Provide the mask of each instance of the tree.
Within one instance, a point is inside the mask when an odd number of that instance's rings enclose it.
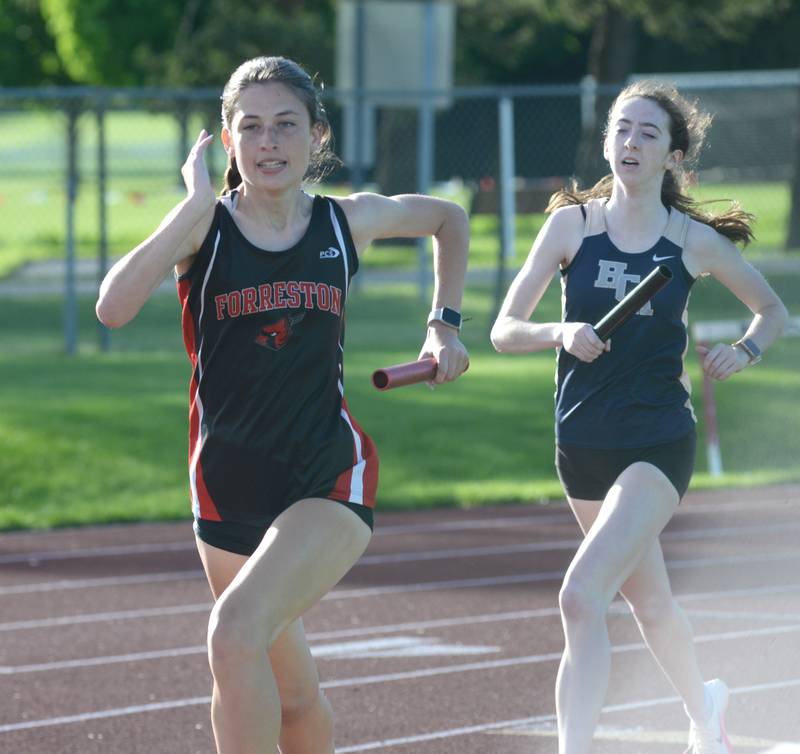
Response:
[[[532,13],[532,0],[494,0],[490,3],[479,0],[460,0],[456,21],[455,78],[459,85],[501,84],[526,84],[550,82],[575,82],[585,73],[586,60],[587,32],[568,26],[559,20],[544,17],[539,13]]]
[[[3,73],[3,86],[32,86],[46,83],[59,84],[68,83],[69,79],[60,62],[53,39],[48,31],[41,15],[38,0],[0,0],[0,69]]]
[[[621,85],[633,70],[638,42],[644,33],[651,38],[666,38],[679,43],[682,47],[705,46],[718,39],[743,40],[760,20],[786,10],[791,0],[765,0],[755,3],[750,0],[671,0],[667,3],[654,3],[644,0],[531,0],[534,6],[576,28],[591,30],[587,73],[600,85]],[[576,168],[576,172],[585,183],[592,183],[600,177],[606,168],[599,158],[605,118],[611,97],[600,96],[596,98],[594,117],[586,120]]]
[[[149,57],[171,47],[183,5],[179,0],[41,0],[41,10],[48,28],[55,39],[57,51],[65,68],[74,81],[87,84],[123,86],[143,84]]]
[[[334,0],[273,0],[269,3],[237,0],[190,0],[183,5],[183,11],[177,23],[173,46],[150,58],[147,68],[147,78],[178,86],[221,86],[237,66],[246,59],[262,55],[283,55],[297,61],[311,74],[319,74],[324,82],[333,78],[335,12]]]

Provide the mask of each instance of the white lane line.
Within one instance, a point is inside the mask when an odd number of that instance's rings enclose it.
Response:
[[[24,674],[40,672],[49,672],[61,670],[111,665],[116,664],[203,654],[207,651],[206,646],[195,646],[143,652],[59,661],[13,666],[0,666],[0,676]]]
[[[530,574],[521,574],[509,576],[455,580],[446,580],[357,589],[333,589],[322,600],[338,600],[408,592],[429,591],[444,588],[464,588],[557,580],[563,578],[564,574],[562,570]],[[51,581],[0,587],[0,596],[40,592],[59,591],[67,589],[82,589],[186,580],[205,579],[204,571],[199,570],[90,579]],[[746,555],[734,555],[709,558],[666,560],[669,569],[677,569],[749,563],[768,563],[800,559],[800,550],[795,551]]]
[[[152,617],[161,617],[204,612],[211,610],[212,602],[183,605],[135,609],[123,611],[82,614],[50,618],[15,621],[0,623],[0,632],[70,626],[97,622],[135,620]],[[554,615],[558,614],[558,608],[539,609],[445,619],[436,619],[379,626],[363,626],[355,628],[334,630],[307,634],[308,640],[361,636],[398,631],[453,626],[458,626],[464,623],[477,623],[520,619]],[[766,596],[800,592],[800,584],[792,584],[679,594],[674,594],[679,601],[711,600]],[[768,615],[772,619],[794,620],[800,617],[789,614],[754,614],[742,613],[741,618],[748,619]],[[629,612],[624,602],[618,600],[610,606],[610,611]],[[722,611],[691,609],[694,614],[715,614]]]
[[[518,543],[507,545],[455,548],[425,551],[363,556],[356,565],[372,565],[447,559],[481,557],[489,556],[577,549],[581,543],[580,537],[571,539],[529,543]],[[664,541],[691,541],[707,539],[727,538],[732,535],[745,533],[749,535],[779,533],[800,530],[800,522],[787,522],[787,523],[750,527],[708,528],[677,532],[663,532],[660,538]]]
[[[384,657],[416,657],[474,655],[500,652],[500,648],[495,646],[448,644],[434,637],[406,636],[395,636],[329,644],[315,644],[310,647],[312,656],[321,658],[344,659]],[[14,675],[75,669],[81,669],[93,667],[206,654],[208,649],[205,645],[192,646],[132,653],[10,666],[0,666],[0,675]]]
[[[376,635],[414,630],[422,630],[480,624],[557,616],[560,612],[558,608],[543,608],[530,610],[505,612],[492,614],[486,614],[420,621],[378,626],[370,626],[347,629],[342,629],[324,632],[308,633],[306,638],[310,641]]]
[[[346,747],[337,747],[337,754],[353,754],[357,752],[388,748],[451,738],[478,733],[488,732],[500,729],[535,725],[556,720],[556,714],[550,714],[520,719],[515,719],[502,722],[494,722],[397,738],[373,741]],[[677,697],[668,697],[635,702],[630,704],[605,706],[601,711],[605,714],[625,710],[633,710],[678,703],[681,700]],[[731,689],[732,694],[743,694],[797,687],[800,686],[800,678],[781,682],[740,687]]]
[[[15,621],[0,623],[0,632],[37,629],[75,625],[99,622],[107,622],[155,617],[162,617],[205,612],[211,610],[212,602],[193,604],[110,612],[95,613],[39,619]]]
[[[178,708],[188,706],[210,704],[210,697],[196,697],[188,699],[176,700],[49,718],[0,725],[0,733],[66,724],[127,715]],[[424,738],[416,736],[405,739],[394,739],[338,749],[339,754],[349,751],[360,751],[387,746],[449,737],[499,728],[533,724],[555,719],[555,714],[491,723],[429,734],[421,734]],[[464,665],[417,671],[417,675],[397,674],[336,680],[322,683],[322,688],[383,682],[430,675],[456,672],[453,668],[459,667],[465,670],[485,669],[489,663],[471,663]],[[730,693],[741,694],[798,687],[800,683],[800,678],[732,688]],[[681,701],[677,696],[609,706],[604,708],[603,712],[627,711]],[[537,661],[542,662],[560,658],[554,654],[515,658],[520,665],[523,661],[536,662],[535,657],[544,658]],[[637,648],[646,649],[642,644],[617,646],[611,651],[626,652]],[[713,641],[713,634],[696,639],[700,641]],[[508,664],[510,661],[493,661]],[[729,635],[718,635],[725,638]]]
[[[391,636],[327,644],[312,644],[310,648],[312,656],[320,658],[337,659],[386,658],[409,658],[497,654],[501,647],[486,645],[472,645],[460,643],[449,643],[437,637],[427,636]]]
[[[186,541],[109,546],[63,550],[43,551],[0,555],[0,565],[23,563],[34,565],[43,562],[56,560],[85,559],[101,557],[130,556],[130,555],[177,552],[196,549],[195,541],[187,539]]]
[[[687,731],[683,728],[679,730],[652,730],[642,727],[629,728],[600,725],[594,731],[593,740],[617,741],[643,743],[673,743],[685,745],[687,738]],[[559,735],[555,721],[548,721],[531,726],[523,726],[486,732],[492,735],[521,736],[555,738]],[[761,749],[779,744],[779,741],[729,734],[730,743],[735,747],[757,748]]]
[[[26,563],[34,565],[44,561],[82,559],[197,550],[196,543],[192,538],[175,542],[149,543],[126,545],[102,546],[48,551],[48,550],[0,555],[0,565]],[[401,525],[376,527],[373,537],[391,536],[404,534],[449,531],[494,529],[512,527],[516,530],[521,524],[534,525],[558,523],[575,523],[574,517],[570,512],[556,514],[530,515],[515,517],[502,517],[490,519],[470,519],[448,522],[435,522],[428,524]]]
[[[518,574],[506,576],[434,581],[355,589],[335,589],[323,598],[323,600],[337,600],[387,595],[391,594],[433,591],[444,589],[474,588],[562,580],[565,574],[564,570],[555,571]],[[750,563],[769,563],[800,559],[800,550],[783,553],[770,553],[755,555],[737,555],[708,558],[677,560],[666,560],[669,570]]]
[[[377,675],[331,681],[322,685],[326,688],[377,683],[480,670],[487,670],[505,667],[556,661],[561,658],[561,650],[556,652],[500,659],[457,665],[418,669],[390,674]],[[126,663],[191,655],[204,654],[207,650],[205,645],[98,657],[13,666],[0,666],[0,675],[15,675]],[[782,635],[800,632],[800,623],[782,626],[696,635],[695,643],[706,643]],[[324,657],[351,651],[353,642],[342,644],[311,646],[312,655],[317,653]],[[620,653],[645,650],[646,646],[642,641],[612,646],[612,653]]]
[[[90,579],[78,579],[31,583],[0,587],[0,596],[46,592],[70,589],[78,589],[153,583],[158,583],[174,581],[204,579],[205,575],[202,569],[150,574],[137,574],[129,576],[105,577]]]
[[[444,549],[363,556],[356,565],[392,564],[400,562],[482,556],[556,550],[577,549],[581,541],[580,537],[561,540],[533,543],[518,543],[510,545]],[[187,551],[196,549],[194,541],[129,545],[0,555],[0,565],[24,563],[34,566],[46,561],[80,559]],[[749,536],[800,530],[800,522],[786,522],[759,526],[714,527],[673,532],[668,530],[661,535],[662,541],[685,541],[724,538],[744,533]],[[519,527],[519,522],[536,524],[575,521],[570,514],[543,517],[508,518],[489,521],[470,521],[449,523],[438,530],[458,530],[515,527],[515,532]],[[429,531],[436,526],[426,527],[420,525],[412,527],[386,527],[382,534]]]
[[[796,613],[779,613],[736,611],[731,611],[707,609],[696,609],[692,608],[685,611],[691,616],[715,618],[730,620],[776,621],[784,621],[791,622],[800,621],[800,614]]]
[[[795,490],[792,495],[764,498],[757,497],[746,501],[739,500],[734,502],[692,502],[688,498],[680,507],[678,515],[689,513],[717,513],[721,511],[725,513],[736,512],[760,512],[766,509],[772,509],[789,510],[800,505],[800,490]]]
[[[190,706],[210,704],[211,697],[207,696],[153,703],[91,712],[73,715],[14,723],[0,725],[0,734],[9,732],[61,725],[143,713],[167,710]]]
[[[555,720],[554,714],[516,719],[475,725],[397,738],[380,740],[344,747],[336,747],[337,754],[348,754],[352,752],[357,752],[388,748],[416,743],[420,743],[466,735],[491,731],[496,729]]]
[[[532,515],[511,516],[481,519],[469,519],[450,521],[435,522],[428,524],[389,525],[383,526],[377,521],[374,536],[396,535],[444,531],[479,530],[511,527],[516,530],[521,524],[536,525],[544,524],[575,523],[575,518],[563,503],[562,506],[566,512]]]

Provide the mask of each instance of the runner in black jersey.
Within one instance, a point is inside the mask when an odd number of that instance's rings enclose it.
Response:
[[[331,159],[329,124],[312,79],[297,64],[283,58],[256,58],[241,65],[229,80],[222,95],[222,140],[229,157],[224,196],[215,197],[203,159],[212,137],[202,131],[182,170],[188,194],[148,239],[113,266],[101,288],[97,314],[110,327],[129,322],[171,268],[177,273],[185,345],[193,367],[190,389],[190,484],[198,548],[216,602],[209,622],[209,660],[213,674],[212,721],[219,754],[267,752],[333,754],[332,710],[322,693],[300,617],[339,581],[365,550],[370,538],[379,460],[373,443],[350,414],[345,398],[344,356],[344,310],[361,251],[377,238],[433,235],[436,279],[432,313],[420,356],[437,358],[436,384],[456,379],[469,365],[457,328],[465,275],[469,228],[465,212],[451,202],[418,195],[387,197],[365,192],[337,199],[307,194],[301,186],[307,173]]]
[[[722,721],[729,691],[721,680],[703,682],[694,651],[691,628],[672,595],[658,535],[676,509],[688,485],[694,462],[694,415],[683,361],[687,348],[687,304],[691,285],[699,275],[713,274],[756,315],[741,342],[715,345],[705,357],[703,368],[714,379],[725,379],[752,363],[780,333],[787,319],[786,309],[760,274],[743,260],[733,242],[751,239],[750,216],[736,209],[719,216],[706,215],[682,192],[681,166],[697,154],[710,119],[668,85],[645,81],[631,85],[620,94],[609,114],[604,152],[613,172],[589,191],[565,190],[554,196],[547,210],[553,212],[535,242],[526,263],[512,285],[492,331],[492,340],[499,351],[528,352],[558,348],[556,407],[556,465],[569,502],[586,536],[567,572],[559,597],[566,644],[558,675],[556,693],[560,754],[587,754],[608,683],[611,654],[605,612],[619,590],[627,600],[649,648],[684,701],[690,720],[690,754],[730,754]],[[591,327],[637,283],[661,263],[672,270],[672,281],[604,344]],[[554,274],[561,270],[563,317],[560,323],[536,323],[529,320]]]

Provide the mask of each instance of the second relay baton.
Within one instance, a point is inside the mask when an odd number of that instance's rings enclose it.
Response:
[[[434,358],[430,357],[419,360],[390,366],[375,370],[372,376],[373,385],[380,390],[386,390],[407,385],[431,380],[435,377],[438,365]]]
[[[594,326],[595,333],[604,342],[623,324],[637,312],[672,279],[672,271],[666,265],[660,265],[649,274],[598,322]]]

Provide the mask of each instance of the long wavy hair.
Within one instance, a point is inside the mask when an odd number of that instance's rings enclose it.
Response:
[[[666,207],[672,207],[711,227],[734,242],[741,242],[745,245],[755,237],[752,228],[755,219],[753,215],[743,210],[736,201],[719,199],[700,202],[693,199],[687,194],[688,174],[696,163],[712,118],[709,114],[701,111],[696,103],[682,96],[673,85],[655,80],[640,80],[628,86],[620,92],[609,111],[604,133],[604,139],[608,133],[612,113],[617,103],[626,99],[639,97],[651,100],[665,111],[669,119],[670,151],[681,150],[685,158],[678,167],[665,171],[661,191],[661,200]],[[551,212],[560,207],[585,203],[591,199],[611,197],[614,175],[608,174],[589,189],[581,190],[574,179],[568,187],[560,190],[551,196],[546,212]],[[705,205],[720,201],[728,201],[730,205],[725,212],[713,213],[704,209]]]
[[[303,103],[307,109],[312,127],[319,128],[321,135],[320,145],[312,155],[305,179],[312,182],[320,181],[341,163],[333,150],[333,136],[327,114],[321,100],[321,92],[310,75],[296,62],[280,56],[271,57],[263,56],[244,61],[233,73],[226,84],[221,97],[222,105],[222,126],[231,129],[234,112],[243,91],[254,84],[280,83],[289,88]],[[224,193],[240,185],[242,179],[234,156],[229,156],[224,176]]]

